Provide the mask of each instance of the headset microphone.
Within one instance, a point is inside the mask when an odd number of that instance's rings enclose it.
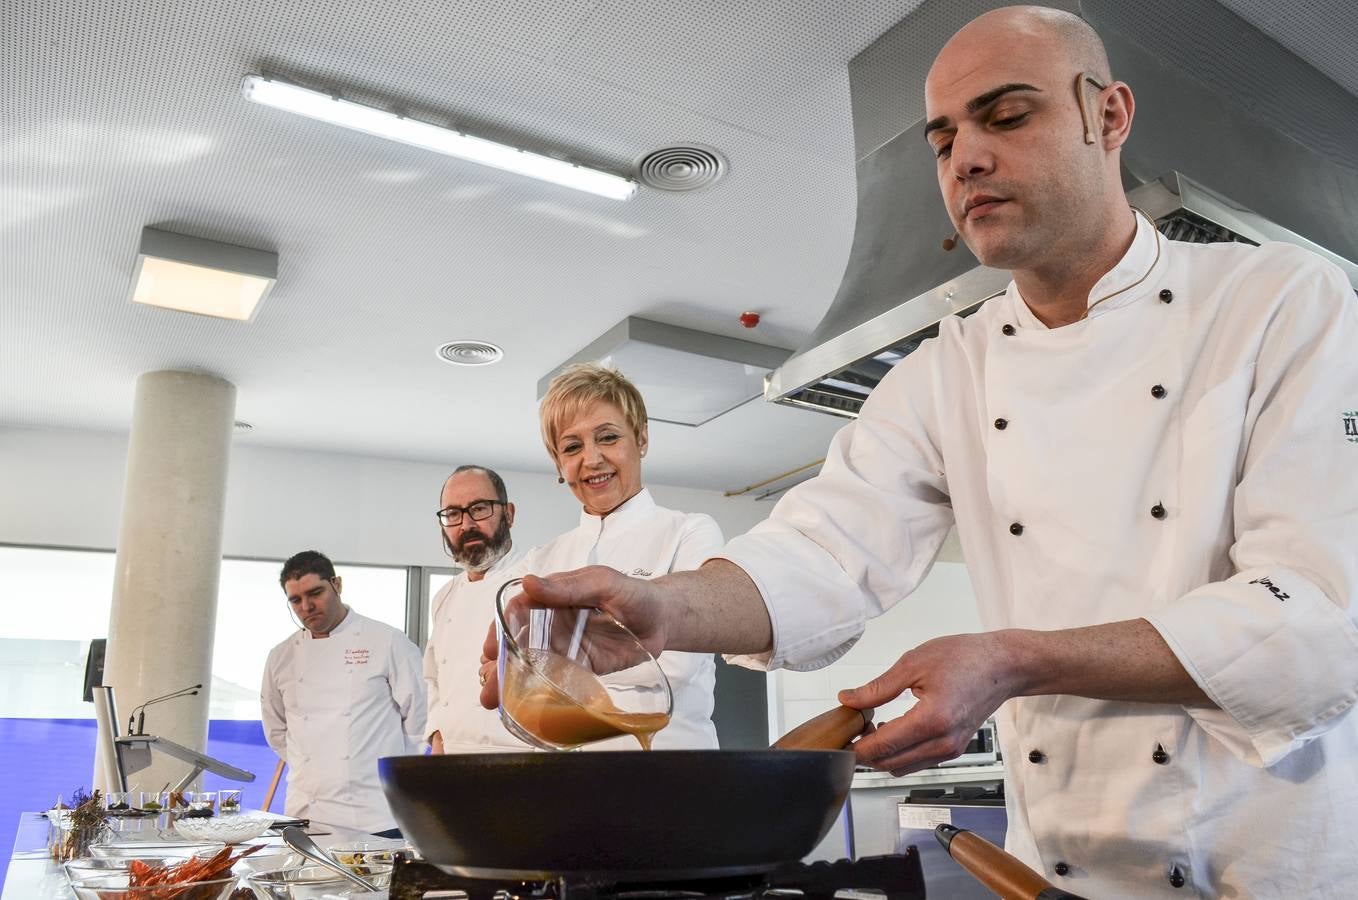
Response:
[[[960,237],[960,234],[955,230],[952,235],[946,238],[942,242],[942,247],[944,251],[952,251],[956,247]]]

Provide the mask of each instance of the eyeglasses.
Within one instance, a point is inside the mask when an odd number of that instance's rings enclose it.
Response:
[[[481,521],[489,518],[492,514],[496,505],[507,505],[504,501],[494,500],[478,500],[465,507],[449,506],[438,511],[436,515],[441,525],[449,527],[461,524],[464,512],[473,521]]]

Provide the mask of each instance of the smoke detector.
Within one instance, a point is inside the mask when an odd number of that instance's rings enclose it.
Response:
[[[712,149],[695,145],[687,145],[660,149],[647,154],[637,165],[637,177],[640,182],[651,187],[673,192],[691,191],[713,184],[725,174],[727,165],[722,156]]]
[[[461,340],[446,343],[437,348],[436,354],[441,361],[460,366],[481,366],[493,364],[502,359],[504,354],[501,348],[488,342],[472,340]]]

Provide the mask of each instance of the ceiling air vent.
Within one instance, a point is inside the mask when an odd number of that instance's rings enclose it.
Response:
[[[638,180],[651,187],[674,192],[692,191],[712,184],[724,175],[726,170],[725,160],[714,150],[698,146],[677,146],[653,151],[641,159],[637,167]]]
[[[503,351],[497,346],[484,341],[465,340],[445,343],[436,350],[437,356],[446,363],[462,366],[478,366],[489,365],[499,361],[503,356]]]

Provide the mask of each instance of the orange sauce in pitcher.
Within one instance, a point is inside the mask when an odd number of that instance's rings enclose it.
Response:
[[[505,708],[519,725],[550,743],[562,746],[573,746],[628,734],[635,736],[643,750],[650,750],[653,736],[670,722],[668,713],[638,713],[622,711],[613,703],[601,681],[591,672],[559,655],[537,651],[528,651],[532,658],[532,668],[512,655],[506,661]],[[562,693],[553,684],[562,685],[570,691],[571,696]]]

